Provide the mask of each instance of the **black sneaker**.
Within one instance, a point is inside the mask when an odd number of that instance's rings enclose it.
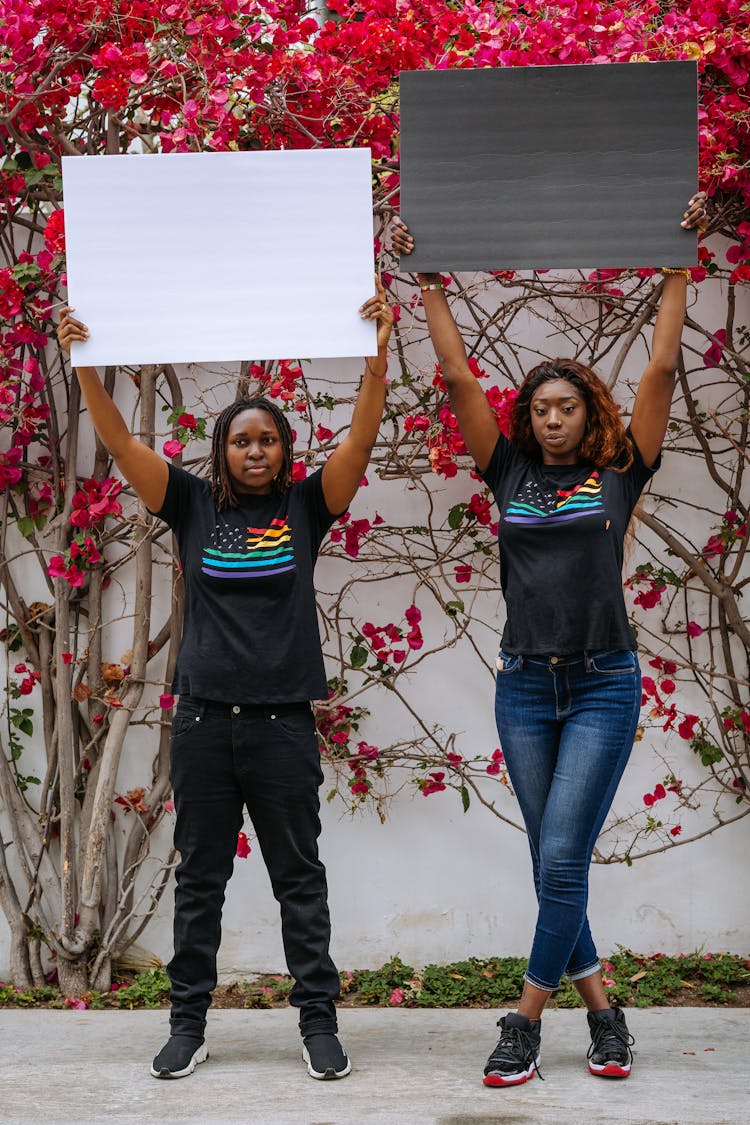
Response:
[[[591,1073],[597,1076],[616,1078],[626,1078],[630,1073],[633,1056],[630,1048],[634,1040],[628,1029],[623,1012],[617,1007],[595,1012],[589,1012],[587,1016],[592,1041],[587,1054],[589,1069]]]
[[[335,1034],[331,1033],[318,1033],[306,1036],[303,1040],[303,1059],[306,1064],[309,1075],[317,1080],[330,1080],[342,1078],[351,1072],[351,1062]]]
[[[541,1020],[530,1021],[527,1017],[514,1013],[510,1013],[498,1021],[498,1025],[503,1030],[501,1036],[484,1069],[484,1084],[488,1086],[511,1086],[524,1083],[533,1076],[540,1063]]]
[[[203,1039],[195,1038],[182,1035],[172,1035],[153,1061],[150,1072],[153,1077],[164,1079],[176,1079],[190,1075],[194,1070],[197,1064],[204,1062],[208,1057],[208,1051]]]

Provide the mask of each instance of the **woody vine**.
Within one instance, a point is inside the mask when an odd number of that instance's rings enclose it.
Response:
[[[683,467],[663,494],[658,476],[636,524],[626,579],[646,677],[638,752],[653,755],[658,782],[609,823],[596,850],[599,863],[626,862],[695,840],[750,812],[750,635],[742,600],[747,581],[748,301],[750,262],[747,77],[750,69],[741,4],[733,0],[627,3],[560,0],[531,15],[523,4],[337,0],[326,21],[295,2],[82,0],[74,13],[60,0],[8,0],[0,30],[3,165],[0,174],[0,487],[3,509],[0,576],[7,685],[0,729],[0,904],[12,935],[11,972],[18,986],[41,985],[54,964],[66,996],[108,986],[112,967],[142,935],[170,878],[169,832],[169,684],[179,641],[181,587],[169,537],[119,481],[81,414],[77,383],[54,342],[55,309],[65,296],[65,245],[60,159],[65,154],[188,151],[357,144],[373,149],[375,251],[397,315],[387,416],[358,506],[337,523],[323,550],[317,578],[332,696],[317,709],[332,798],[382,814],[399,789],[476,806],[517,828],[520,824],[487,707],[487,744],[478,748],[420,704],[413,685],[452,658],[473,660],[490,701],[498,618],[495,512],[470,465],[429,349],[415,279],[397,274],[388,250],[388,223],[398,207],[398,71],[402,69],[696,58],[701,76],[701,184],[710,194],[711,226],[693,274],[678,399],[666,453]],[[529,324],[551,354],[576,354],[610,380],[626,414],[645,351],[659,280],[652,268],[570,275],[496,273],[443,279],[500,429],[529,360]],[[140,436],[196,472],[203,469],[212,411],[227,398],[227,377],[166,366],[105,371],[106,386],[129,408]],[[231,377],[236,391],[263,389],[294,415],[298,477],[320,462],[336,441],[354,386],[326,380],[294,358],[268,363],[250,357]],[[139,785],[124,790],[118,779],[124,745],[135,735],[149,744]],[[383,740],[377,718],[386,706],[396,718],[400,737]],[[678,476],[707,487],[677,487]]]

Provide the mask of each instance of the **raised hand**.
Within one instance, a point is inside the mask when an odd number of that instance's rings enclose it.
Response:
[[[376,294],[368,299],[359,309],[360,315],[363,319],[377,320],[377,342],[379,351],[386,348],[390,337],[394,321],[393,312],[388,302],[386,294],[381,282],[377,276],[375,278]]]
[[[61,309],[60,322],[57,331],[57,336],[60,346],[69,353],[72,342],[84,343],[89,337],[89,331],[86,325],[71,316],[74,309],[66,306]]]
[[[706,209],[707,194],[703,191],[700,191],[690,199],[686,212],[684,212],[683,219],[680,225],[687,229],[696,228],[702,231],[706,231],[708,224],[708,217]]]

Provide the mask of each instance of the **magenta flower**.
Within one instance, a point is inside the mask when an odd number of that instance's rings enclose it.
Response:
[[[185,447],[183,443],[175,439],[172,439],[165,442],[163,446],[163,451],[165,456],[170,459],[173,459],[180,455]]]

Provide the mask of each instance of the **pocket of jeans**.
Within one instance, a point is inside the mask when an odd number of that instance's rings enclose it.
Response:
[[[514,654],[506,653],[501,650],[496,660],[497,675],[502,675],[509,674],[517,670],[521,662],[521,658],[520,654]]]
[[[591,654],[589,662],[590,670],[606,676],[620,676],[631,675],[635,674],[636,662],[635,654],[628,650],[615,650]]]
[[[204,713],[204,705],[201,701],[188,697],[179,699],[176,711],[172,721],[171,732],[172,739],[178,738],[199,725]]]
[[[290,712],[282,713],[268,721],[278,726],[287,734],[294,737],[308,737],[314,728],[314,721],[310,707],[300,708]]]

